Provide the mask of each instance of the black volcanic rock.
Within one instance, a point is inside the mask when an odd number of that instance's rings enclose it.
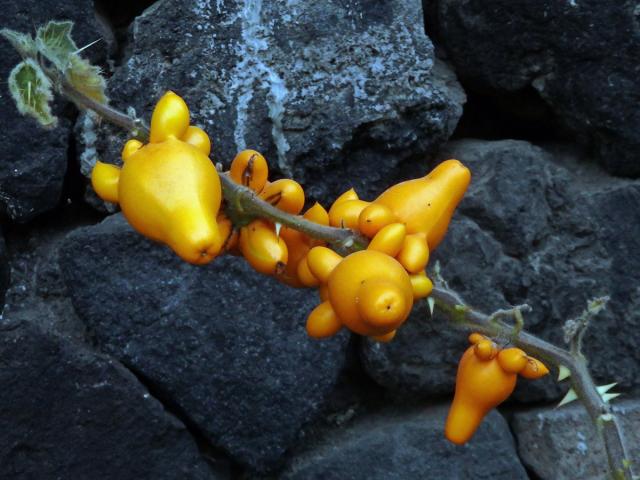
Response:
[[[212,480],[225,478],[212,472],[183,424],[165,411],[163,407],[138,381],[136,377],[112,359],[79,346],[28,322],[15,322],[5,319],[0,322],[0,383],[2,387],[0,398],[0,480],[19,480],[65,478],[102,480],[175,479]]]
[[[210,442],[224,449],[240,462],[256,470],[272,469],[295,440],[300,427],[314,416],[333,387],[345,358],[348,336],[344,334],[330,340],[318,341],[308,338],[304,326],[306,317],[318,301],[313,291],[292,289],[252,271],[242,258],[223,257],[206,266],[196,267],[184,263],[165,247],[149,242],[131,229],[119,214],[94,227],[77,229],[69,236],[59,255],[63,274],[77,312],[95,334],[100,348],[123,362],[153,385],[166,401],[176,405]]]
[[[506,421],[495,411],[489,414],[471,441],[464,446],[457,446],[444,439],[443,428],[447,411],[444,406],[418,409],[389,409],[381,413],[360,419],[329,434],[303,453],[293,458],[280,477],[289,480],[399,480],[418,478],[428,480],[478,480],[487,478],[508,480],[527,479],[527,475],[517,456],[513,439]]]
[[[603,166],[613,174],[640,177],[640,164],[637,153],[640,148],[640,78],[638,74],[638,59],[640,55],[640,23],[638,19],[638,2],[634,0],[605,1],[595,0],[540,1],[514,0],[475,0],[462,2],[454,0],[424,0],[428,13],[426,20],[430,30],[437,38],[465,85],[483,92],[490,90],[499,96],[534,88],[564,124],[592,143]]]

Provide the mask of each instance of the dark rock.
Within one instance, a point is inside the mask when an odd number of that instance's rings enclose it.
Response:
[[[64,115],[64,101],[55,102],[55,110],[59,115],[59,126],[51,130],[42,129],[35,121],[19,114],[5,83],[2,87],[3,108],[0,112],[0,128],[4,139],[0,147],[0,215],[19,222],[26,222],[41,213],[50,210],[58,204],[62,192],[68,157],[68,142],[71,132],[71,122]],[[73,38],[80,47],[101,38],[103,31],[94,16],[93,2],[89,0],[44,2],[33,0],[21,1],[1,0],[0,5],[3,20],[1,26],[27,33],[35,34],[34,29],[52,19],[74,21]],[[20,62],[20,56],[5,39],[0,39],[0,78],[6,80],[13,67]],[[94,61],[104,58],[104,47],[99,43],[84,52]]]
[[[50,478],[117,479],[211,479],[224,477],[212,474],[186,429],[178,420],[166,413],[162,406],[137,380],[131,373],[109,358],[82,348],[27,322],[13,322],[5,319],[0,324],[0,381],[3,393],[0,397],[0,459],[2,479],[21,480]]]
[[[463,141],[450,144],[441,154],[442,158],[460,158],[473,172],[472,184],[456,215],[446,239],[434,254],[432,262],[440,261],[444,279],[472,305],[488,313],[500,308],[526,303],[533,307],[533,312],[525,316],[527,329],[558,345],[563,345],[562,327],[565,321],[580,314],[589,299],[606,294],[612,296],[609,308],[594,320],[587,333],[585,348],[594,375],[600,383],[618,381],[623,388],[638,390],[640,385],[636,374],[640,361],[636,346],[640,340],[638,325],[640,271],[637,256],[640,234],[640,184],[595,175],[580,166],[577,154],[551,153],[525,142],[507,141],[498,142]],[[456,364],[466,345],[466,333],[452,331],[439,316],[430,321],[426,307],[418,307],[409,321],[390,344],[365,344],[362,352],[367,370],[382,385],[401,391],[416,391],[426,395],[453,392]],[[520,381],[515,398],[528,401],[557,399],[563,390],[550,377],[535,382]]]
[[[131,55],[110,81],[116,106],[123,108],[131,104],[142,115],[148,116],[162,92],[175,88],[191,107],[193,123],[203,125],[212,138],[214,159],[228,165],[239,150],[251,147],[263,152],[276,172],[292,175],[305,186],[308,197],[326,202],[353,185],[365,197],[384,188],[400,162],[435,152],[455,128],[465,96],[451,72],[444,65],[435,63],[432,44],[424,34],[419,2],[361,0],[318,4],[311,2],[214,2],[209,0],[167,1],[149,7],[132,25]],[[117,162],[125,136],[101,127],[102,157]],[[424,166],[413,164],[417,174]],[[180,15],[166,15],[172,11],[180,11]]]
[[[317,301],[313,292],[291,289],[252,271],[241,258],[224,257],[201,269],[184,263],[165,247],[149,242],[133,231],[119,214],[96,226],[79,229],[70,235],[61,252],[62,271],[78,314],[94,332],[102,350],[116,357],[147,380],[167,402],[174,404],[205,437],[251,468],[261,470],[273,467],[294,441],[302,424],[313,418],[333,386],[343,363],[348,337],[344,335],[322,342],[308,339],[304,328],[305,318]]]
[[[581,405],[573,405],[556,409],[538,409],[517,413],[513,416],[512,427],[517,439],[519,455],[522,460],[539,478],[561,480],[577,479],[586,480],[599,480],[607,477],[607,459],[601,437],[596,430],[585,410]],[[635,465],[640,457],[640,401],[630,400],[620,402],[615,400],[614,409],[628,449],[629,458]]]
[[[523,479],[528,478],[516,455],[515,446],[506,422],[495,410],[485,420],[472,440],[462,448],[451,443],[444,438],[443,428],[447,410],[442,407],[426,409],[384,412],[377,415],[363,418],[328,435],[307,451],[292,459],[280,478],[286,479],[359,480],[382,480],[418,478],[427,479]]]
[[[6,247],[4,240],[0,232],[0,313],[1,315],[4,305],[5,295],[10,283],[10,266],[8,261]]]
[[[597,150],[602,165],[612,173],[636,177],[640,175],[640,165],[636,153],[640,147],[640,113],[636,107],[640,98],[640,81],[637,73],[637,59],[640,54],[640,27],[637,1],[602,2],[597,0],[571,0],[563,2],[548,0],[533,3],[523,0],[492,0],[480,2],[464,2],[448,0],[424,3],[431,4],[431,14],[427,16],[427,23],[440,42],[465,84],[476,89],[491,89],[500,93],[519,92],[534,88],[566,125],[581,135],[590,138]]]
[[[90,342],[90,338],[86,326],[76,315],[60,272],[58,261],[58,251],[64,237],[78,225],[96,223],[96,214],[86,207],[90,215],[71,206],[44,215],[30,225],[13,225],[6,233],[8,264],[12,272],[10,287],[7,292],[4,307],[4,314],[14,321],[23,320],[40,325],[44,330],[56,332],[61,337],[80,343]]]

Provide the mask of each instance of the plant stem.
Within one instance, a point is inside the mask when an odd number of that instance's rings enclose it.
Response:
[[[62,94],[76,105],[80,109],[85,110],[92,110],[102,118],[117,126],[127,131],[134,137],[142,141],[148,139],[149,135],[149,127],[141,120],[128,115],[105,104],[100,103],[76,90],[69,82],[61,78],[59,82]]]
[[[367,239],[359,233],[350,229],[329,227],[309,221],[300,216],[295,216],[278,209],[261,199],[250,189],[233,181],[227,173],[221,173],[220,178],[224,197],[227,203],[227,208],[231,210],[231,216],[249,219],[256,218],[265,218],[302,232],[314,238],[328,242],[340,253],[344,255],[355,251],[364,249],[368,243]]]
[[[501,319],[511,316],[518,323],[523,307],[510,310],[500,310],[491,315],[484,314],[467,305],[457,293],[447,288],[435,287],[431,295],[438,307],[446,313],[460,327],[494,337],[506,337],[529,354],[559,368],[562,364],[571,371],[571,380],[573,387],[603,439],[611,475],[615,479],[634,480],[632,467],[616,417],[610,405],[602,399],[588,370],[586,360],[580,352],[570,352],[547,342],[521,329],[521,325],[510,326]],[[368,240],[353,230],[322,226],[279,210],[261,199],[250,189],[232,181],[226,173],[221,173],[220,178],[224,197],[233,217],[247,219],[266,218],[302,232],[312,237],[329,242],[344,255],[367,247]],[[147,140],[150,129],[141,121],[87,97],[67,83],[63,83],[61,90],[63,94],[81,108],[90,109],[108,121],[128,131],[142,140]]]
[[[560,348],[524,331],[514,332],[514,327],[503,322],[500,318],[504,318],[506,310],[499,310],[500,315],[488,315],[478,311],[467,305],[457,293],[447,288],[435,287],[431,295],[437,306],[451,318],[456,319],[456,324],[462,328],[494,337],[510,337],[515,345],[535,357],[557,367],[563,365],[570,370],[572,386],[586,409],[604,443],[609,467],[612,477],[616,479],[632,480],[634,478],[630,459],[615,415],[610,405],[602,399],[588,370],[586,359],[582,354],[575,355],[564,349]],[[518,309],[513,309],[513,317],[515,319]]]

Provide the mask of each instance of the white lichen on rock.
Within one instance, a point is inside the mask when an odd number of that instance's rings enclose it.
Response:
[[[236,107],[236,124],[234,132],[234,137],[238,150],[246,149],[246,130],[250,103],[254,96],[254,90],[256,82],[261,89],[266,90],[266,100],[269,117],[272,123],[272,137],[276,147],[279,168],[286,173],[290,173],[291,169],[286,157],[289,146],[283,130],[282,121],[285,108],[285,102],[289,93],[285,82],[277,72],[266,62],[263,54],[269,50],[267,31],[261,20],[262,0],[245,0],[240,16],[242,35],[242,41],[238,43],[236,54],[239,60],[232,74],[232,82],[229,91],[237,96]]]

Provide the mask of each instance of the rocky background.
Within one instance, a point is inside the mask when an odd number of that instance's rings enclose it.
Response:
[[[617,402],[634,459],[640,458],[640,182],[640,5],[639,1],[564,0],[328,0],[322,3],[299,0],[77,0],[1,2],[2,25],[27,32],[48,19],[73,19],[77,44],[104,39],[86,52],[108,72],[112,105],[148,116],[157,98],[168,88],[177,91],[189,103],[194,118],[212,137],[215,158],[227,165],[240,148],[257,148],[267,156],[274,171],[300,180],[310,199],[328,203],[351,185],[369,199],[395,181],[421,175],[442,159],[457,157],[471,168],[474,180],[437,255],[444,277],[471,303],[487,311],[526,301],[535,309],[526,319],[527,329],[562,345],[561,326],[596,295],[611,295],[610,307],[591,325],[585,345],[598,383],[619,382]],[[124,135],[59,100],[60,127],[46,132],[18,114],[4,85],[2,92],[0,162],[0,305],[5,304],[0,323],[0,479],[525,479],[601,479],[606,463],[595,432],[579,405],[553,409],[567,388],[550,379],[522,384],[505,407],[489,416],[471,443],[459,448],[444,440],[442,428],[466,336],[420,305],[391,344],[373,343],[345,333],[321,343],[306,338],[303,322],[316,301],[313,293],[287,288],[250,270],[243,261],[226,257],[205,268],[185,265],[167,250],[136,235],[118,213],[109,212],[87,189],[86,175],[97,157],[117,163]],[[19,57],[2,43],[0,73],[4,79]]]

